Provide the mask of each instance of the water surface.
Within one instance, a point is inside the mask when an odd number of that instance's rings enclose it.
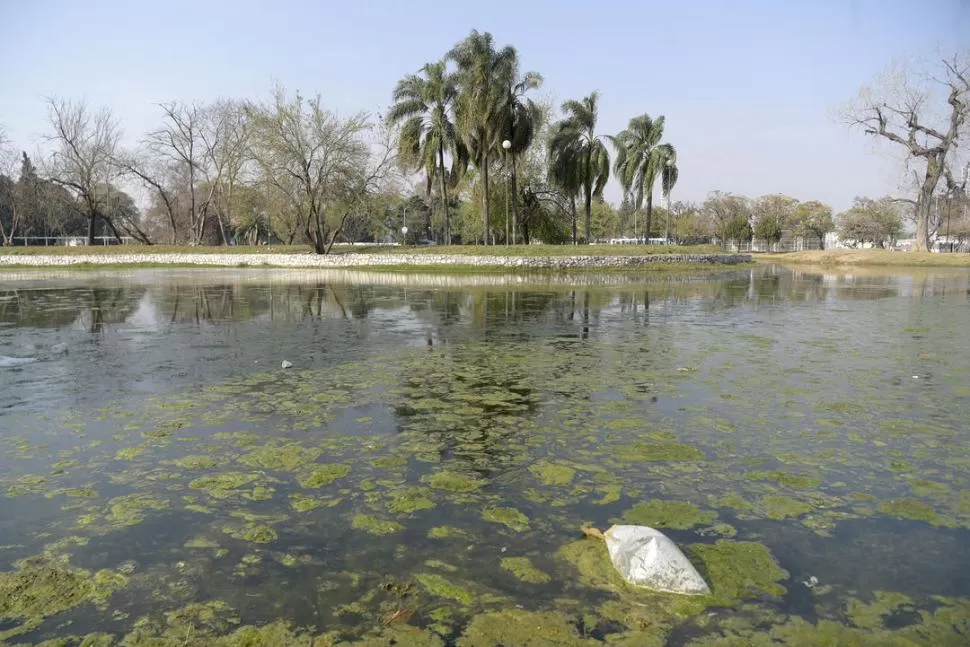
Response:
[[[21,601],[0,603],[0,641],[18,644],[105,631],[105,640],[217,636],[282,620],[335,642],[369,638],[379,644],[524,644],[524,638],[495,632],[540,626],[560,644],[733,644],[910,640],[910,644],[966,644],[970,614],[970,499],[966,420],[970,418],[970,273],[794,270],[772,267],[664,279],[403,276],[332,271],[188,270],[0,275],[0,355],[38,361],[0,368],[0,536],[0,593]],[[715,589],[709,600],[632,592],[610,576],[601,546],[578,531],[624,520],[661,527],[682,546]],[[43,594],[24,602],[30,588],[66,582],[82,593],[72,598]]]

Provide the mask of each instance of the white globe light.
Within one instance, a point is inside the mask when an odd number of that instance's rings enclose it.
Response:
[[[503,140],[502,145],[503,149],[508,150],[511,148],[511,142],[508,140]]]
[[[406,235],[408,231],[408,227],[407,226],[403,226],[401,229],[401,231],[402,235]]]

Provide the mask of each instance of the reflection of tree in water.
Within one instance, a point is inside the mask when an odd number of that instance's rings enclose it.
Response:
[[[296,286],[302,306],[301,311],[301,317],[318,319],[330,317],[338,317],[344,319],[366,319],[374,307],[374,301],[369,287],[360,285],[337,285],[321,282],[310,287],[302,286]]]
[[[102,333],[105,325],[110,325],[124,323],[137,307],[138,302],[145,289],[141,288],[90,288],[89,306],[79,313],[77,324],[92,333]]]
[[[0,322],[21,326],[37,328],[59,328],[75,325],[91,332],[102,332],[104,325],[122,323],[136,310],[139,301],[146,292],[146,287],[85,287],[35,290],[30,289],[0,291]]]
[[[650,293],[647,289],[640,291],[624,291],[619,294],[617,300],[620,308],[620,312],[631,317],[637,323],[649,323]]]
[[[313,285],[293,284],[261,286],[224,284],[216,285],[176,284],[161,287],[163,307],[171,323],[214,323],[249,320],[260,317],[267,317],[271,320],[298,320],[308,318],[365,318],[371,309],[371,301],[366,298],[367,289],[363,287],[334,286],[326,283],[318,283]]]
[[[253,286],[241,286],[230,284],[203,285],[174,283],[159,286],[161,307],[170,323],[190,323],[197,324],[247,320],[269,309],[270,305],[269,296],[265,291]]]
[[[831,287],[833,294],[840,300],[875,300],[899,296],[899,277],[855,277],[851,275],[838,275]]]
[[[393,392],[400,433],[411,435],[424,452],[431,451],[443,458],[457,458],[484,472],[515,461],[520,451],[517,442],[524,426],[538,413],[539,397],[532,385],[537,382],[535,349],[517,345],[501,346],[490,344],[486,346],[454,347],[447,352],[437,353],[421,358],[420,363],[402,372],[402,383]]]

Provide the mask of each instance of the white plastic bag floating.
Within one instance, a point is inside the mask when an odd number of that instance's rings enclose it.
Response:
[[[645,526],[615,525],[603,534],[612,563],[622,576],[631,584],[663,592],[696,595],[710,594],[710,590],[706,582],[672,540],[657,530]]]

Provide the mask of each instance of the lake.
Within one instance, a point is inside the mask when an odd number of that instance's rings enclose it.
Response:
[[[243,270],[33,271],[0,275],[0,382],[0,644],[124,645],[589,645],[965,645],[970,635],[970,271],[843,270],[764,266],[692,275],[554,277],[378,274],[336,270]],[[623,522],[659,527],[680,546],[712,587],[710,597],[658,594],[629,587],[615,574],[602,543],[580,532]]]

